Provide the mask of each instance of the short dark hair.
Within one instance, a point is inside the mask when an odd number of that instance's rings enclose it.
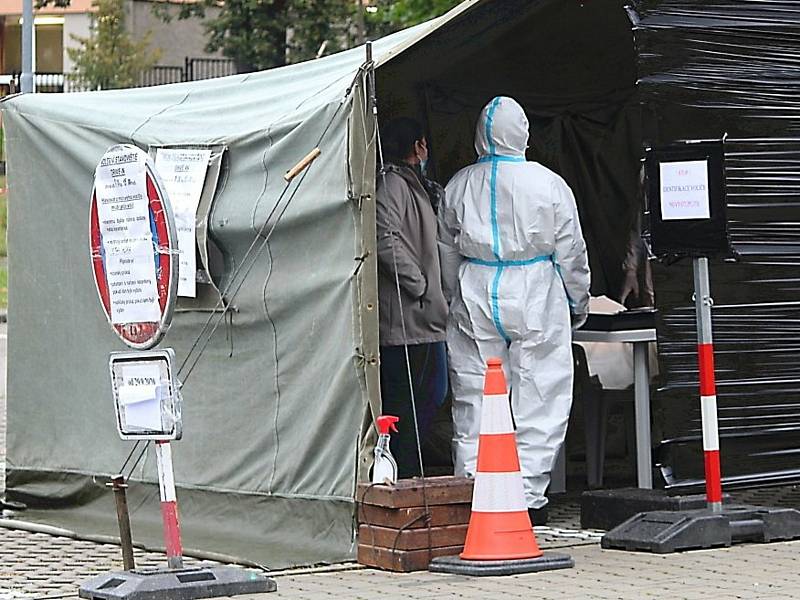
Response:
[[[390,120],[381,130],[381,140],[384,159],[388,162],[398,163],[402,161],[412,154],[416,142],[423,139],[425,136],[423,127],[417,120],[406,117],[401,117]]]

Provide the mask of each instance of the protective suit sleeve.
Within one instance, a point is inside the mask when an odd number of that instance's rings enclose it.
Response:
[[[399,177],[386,173],[377,191],[376,214],[377,240],[377,255],[379,265],[393,280],[397,274],[401,288],[413,298],[421,298],[426,293],[427,283],[424,275],[409,249],[409,240],[403,227],[403,208],[412,202],[411,194],[406,183]]]
[[[553,194],[555,205],[555,261],[567,293],[573,318],[573,327],[578,328],[585,322],[589,309],[590,287],[590,272],[586,247],[581,228],[575,198],[569,186],[561,180],[556,180],[553,185]]]
[[[441,269],[443,292],[448,305],[454,296],[458,285],[458,271],[463,258],[457,248],[456,243],[456,221],[454,213],[448,200],[453,190],[449,184],[445,191],[444,200],[440,206],[437,217],[438,223],[438,245]]]

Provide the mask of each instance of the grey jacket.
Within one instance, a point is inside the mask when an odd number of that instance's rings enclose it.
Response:
[[[377,236],[379,300],[380,344],[384,346],[402,346],[404,341],[395,273],[399,281],[406,337],[405,342],[409,344],[419,344],[444,341],[448,309],[442,290],[441,275],[437,245],[437,221],[431,196],[437,201],[443,192],[438,184],[426,181],[430,196],[420,178],[411,167],[386,164],[384,175],[377,175]]]

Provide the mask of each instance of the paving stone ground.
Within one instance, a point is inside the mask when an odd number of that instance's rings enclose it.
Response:
[[[509,577],[473,578],[432,573],[392,574],[349,564],[317,569],[302,569],[272,573],[278,585],[278,593],[248,596],[254,600],[320,600],[333,599],[372,600],[428,599],[437,600],[520,599],[717,600],[740,599],[788,600],[800,598],[800,542],[740,545],[732,548],[667,555],[663,556],[600,550],[598,532],[579,530],[577,503],[568,499],[554,502],[550,527],[537,528],[537,537],[543,549],[569,553],[575,559],[575,569]],[[0,600],[37,600],[76,599],[79,584],[98,573],[122,569],[119,547],[14,529],[0,528]],[[800,486],[735,493],[736,501],[800,508]],[[0,369],[0,495],[4,489],[5,429],[5,368]],[[156,567],[166,564],[163,554],[136,550],[137,567]],[[0,361],[5,364],[6,324],[0,324]]]
[[[254,600],[284,599],[321,600],[335,598],[361,600],[435,599],[440,600],[506,598],[532,600],[536,599],[705,600],[752,599],[787,600],[800,598],[800,573],[797,568],[800,542],[742,545],[727,549],[676,554],[664,556],[601,550],[596,543],[564,548],[577,562],[574,569],[508,577],[472,578],[461,576],[428,573],[396,574],[361,568],[357,565],[344,565],[329,569],[273,573],[279,593],[248,596]],[[0,570],[0,600],[75,598],[77,585],[95,573],[121,569],[118,548],[50,536],[6,531],[2,532]],[[163,565],[163,557],[157,554],[137,552],[137,565],[144,567]]]

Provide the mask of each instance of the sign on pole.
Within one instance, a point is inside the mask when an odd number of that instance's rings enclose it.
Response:
[[[652,250],[656,256],[690,256],[694,257],[726,255],[730,252],[730,242],[728,237],[723,146],[721,141],[701,141],[648,149],[645,162],[647,175],[650,241]]]
[[[101,303],[112,328],[124,343],[134,349],[150,349],[160,341],[170,324],[177,291],[178,274],[177,243],[174,220],[168,199],[152,161],[146,153],[133,145],[115,145],[108,149],[97,166],[90,210],[90,246],[94,278]]]
[[[180,439],[182,433],[181,402],[178,383],[174,371],[174,351],[169,349],[155,351],[119,352],[111,353],[109,364],[113,396],[119,434],[124,440],[156,440],[163,441]]]

